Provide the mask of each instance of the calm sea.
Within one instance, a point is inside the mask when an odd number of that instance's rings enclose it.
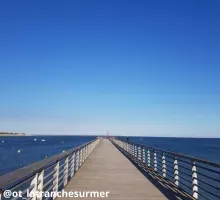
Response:
[[[4,174],[22,167],[50,156],[57,154],[74,147],[89,141],[95,138],[97,136],[28,136],[26,137],[0,137],[0,175]],[[176,152],[220,163],[220,139],[205,139],[183,138],[171,138],[149,137],[129,137],[130,141],[131,141],[162,149]],[[124,136],[123,139],[127,139]]]
[[[203,159],[208,160],[215,162],[220,163],[220,138],[182,138],[150,137],[129,137],[129,141],[157,148],[187,155]],[[125,140],[128,138],[126,137],[122,137],[120,138]]]
[[[11,137],[2,137],[1,135],[0,140],[0,175],[4,174],[8,172],[12,171],[27,165],[51,156],[72,148],[94,139],[97,137],[93,136],[38,136],[16,137],[17,136]]]

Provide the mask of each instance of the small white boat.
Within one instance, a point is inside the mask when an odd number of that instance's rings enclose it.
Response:
[[[35,141],[37,141],[36,137],[34,140]]]
[[[1,142],[4,143],[4,141]]]
[[[43,139],[40,141],[45,142],[45,140]]]
[[[20,149],[16,152],[20,153],[22,151]]]

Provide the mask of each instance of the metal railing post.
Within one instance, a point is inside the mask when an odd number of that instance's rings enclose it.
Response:
[[[133,143],[132,145],[132,155],[134,158],[135,154],[135,148]]]
[[[79,149],[76,154],[76,162],[75,160],[76,164],[76,173],[78,171],[79,167]]]
[[[91,145],[90,143],[88,149],[89,147],[89,155],[91,152]]]
[[[79,161],[79,167],[81,167],[82,163],[82,148],[80,148],[80,152]]]
[[[80,154],[81,152],[80,161],[80,168],[83,162],[83,148],[81,148]]]
[[[65,160],[64,170],[63,174],[64,172],[63,182],[64,180],[64,185],[65,187],[68,181],[68,173],[69,175],[68,171],[69,172],[68,168],[69,168],[68,164],[69,162],[69,158],[68,156]]]
[[[147,159],[148,167],[150,167],[150,161],[151,163],[150,154],[150,150],[148,148],[147,153]]]
[[[88,156],[88,144],[86,147],[86,159]]]
[[[157,171],[157,154],[155,150],[154,153],[154,170]]]
[[[82,154],[81,167],[84,161],[84,147],[82,147],[81,151],[82,149]]]
[[[38,176],[38,181],[39,183],[37,187],[37,191],[41,194],[42,191],[43,193],[43,188],[44,182],[43,184],[44,178],[44,169]],[[38,195],[37,198],[37,200],[42,200],[42,195]]]
[[[175,156],[174,163],[174,179],[175,185],[177,185],[178,187],[179,183],[179,177],[178,164],[177,158]]]
[[[142,162],[145,164],[146,163],[145,158],[145,149],[146,148],[142,147]]]
[[[84,147],[82,147],[81,150],[81,166],[83,164],[84,160]]]
[[[53,182],[54,185],[53,190],[55,192],[59,191],[58,190],[59,182],[58,184],[59,180],[59,163],[58,161],[55,167],[55,171],[56,170],[53,177],[55,178]],[[53,198],[54,200],[56,197],[56,195],[54,195]]]
[[[75,168],[75,154],[76,156],[75,151],[72,155],[71,169],[71,177],[73,177]]]
[[[137,146],[135,144],[135,158],[137,158]]]
[[[83,147],[83,164],[85,161],[85,147]]]
[[[131,144],[127,143],[127,153],[130,154],[130,145]]]
[[[38,174],[36,174],[30,184],[31,187],[32,185],[35,186],[31,189],[30,193],[34,194],[33,195],[32,200],[36,200],[37,198],[37,194],[38,180]]]
[[[197,177],[198,179],[197,174],[196,164],[197,163],[193,162],[192,167],[192,185],[193,189],[192,187],[193,193],[193,197],[196,199],[198,199],[198,181]]]
[[[141,148],[139,144],[138,147],[138,160],[141,160]]]
[[[166,160],[165,155],[163,152],[162,161],[162,173],[163,177],[166,177]]]

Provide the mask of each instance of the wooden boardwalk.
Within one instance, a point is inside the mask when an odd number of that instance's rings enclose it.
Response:
[[[107,198],[77,198],[80,199],[101,199],[124,200],[162,200],[167,199],[144,175],[121,153],[109,140],[103,139],[87,159],[79,170],[68,184],[64,189],[66,191],[108,191],[110,192]],[[57,198],[60,199],[74,199],[70,197],[68,198]]]

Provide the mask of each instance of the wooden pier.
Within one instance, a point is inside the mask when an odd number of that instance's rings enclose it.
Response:
[[[120,152],[109,140],[103,139],[90,155],[82,166],[76,174],[64,189],[66,191],[109,191],[110,193],[106,199],[119,200],[158,200],[162,200],[167,199],[144,175]],[[57,198],[60,199],[72,199],[70,198]]]
[[[99,199],[120,200],[195,200],[205,200],[203,199],[220,200],[220,190],[219,186],[220,180],[220,164],[200,159],[139,144],[115,138],[103,139],[99,137],[98,138],[59,154],[53,156],[4,175],[0,177],[0,200],[12,199],[16,200],[21,198],[17,196],[5,197],[5,192],[11,191],[14,192],[22,191],[22,199],[43,200],[66,199],[64,200],[80,199],[84,200],[88,199],[95,200]],[[39,197],[37,196],[32,197],[28,196],[28,192],[34,192],[34,194],[44,193],[44,196]],[[49,193],[53,196],[46,197],[45,193]],[[69,195],[63,195],[64,192]]]

